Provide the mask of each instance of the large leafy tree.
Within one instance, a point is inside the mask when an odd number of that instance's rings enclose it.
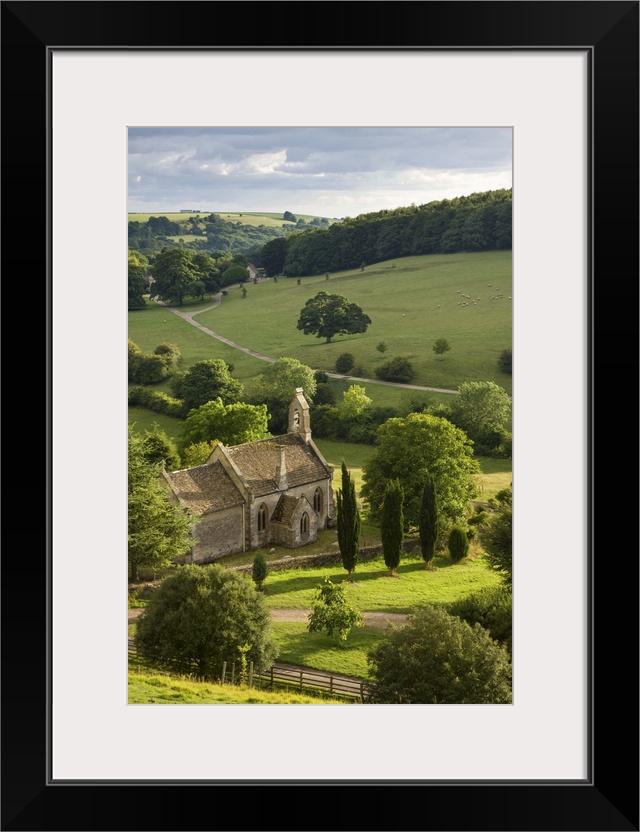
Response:
[[[296,328],[307,334],[315,334],[319,338],[324,338],[326,343],[330,343],[334,335],[364,333],[372,321],[356,303],[350,303],[347,298],[336,294],[331,294],[321,291],[315,297],[308,300],[300,313]]]
[[[181,305],[186,297],[196,292],[196,284],[200,278],[198,270],[193,262],[193,253],[185,249],[164,247],[157,256],[153,265],[154,290],[161,299]]]
[[[268,417],[266,405],[253,405],[241,402],[224,405],[222,399],[218,398],[191,410],[183,423],[181,445],[183,449],[201,442],[209,443],[213,440],[217,440],[227,445],[236,445],[268,438],[267,421]]]
[[[391,630],[387,638],[367,654],[373,681],[373,702],[393,704],[506,704],[512,702],[511,663],[507,649],[493,640],[488,630],[478,624],[474,626],[438,607],[425,606],[410,615],[407,626]]]
[[[382,546],[385,563],[389,569],[392,577],[400,562],[404,535],[403,501],[404,496],[402,487],[398,479],[388,481],[385,489],[380,517]]]
[[[221,359],[207,359],[196,363],[183,375],[177,379],[173,387],[174,394],[184,402],[184,407],[187,412],[217,398],[221,399],[224,404],[234,403],[240,400],[243,393],[243,387],[241,383],[232,377],[228,365]]]
[[[159,480],[161,463],[151,464],[147,458],[148,449],[143,436],[136,434],[130,425],[128,439],[128,556],[132,581],[137,579],[137,572],[139,565],[160,569],[171,565],[174,558],[189,551],[193,543],[191,534],[195,517],[184,509],[169,502],[166,490]]]
[[[455,397],[451,407],[451,420],[459,427],[475,442],[486,440],[489,434],[496,434],[498,438],[505,430],[511,416],[511,399],[505,390],[493,382],[471,382],[463,383],[459,388],[459,395]]]
[[[490,568],[499,573],[505,586],[511,589],[512,583],[512,505],[503,505],[491,518],[487,527],[482,534],[482,542],[487,562]]]
[[[128,254],[128,310],[144,308],[146,304],[143,296],[147,291],[147,284],[145,278],[148,273],[149,265],[147,258],[139,252],[130,250]]]
[[[343,566],[347,571],[350,581],[357,562],[359,548],[361,520],[356,495],[355,484],[351,477],[344,460],[341,464],[341,479],[342,487],[336,491],[336,517],[338,541]]]
[[[378,428],[376,451],[363,464],[363,484],[361,495],[367,501],[371,517],[374,521],[379,519],[386,486],[391,479],[400,479],[404,490],[404,516],[406,527],[418,527],[422,495],[426,473],[431,473],[438,496],[439,518],[454,520],[464,515],[469,501],[478,494],[477,476],[480,472],[479,463],[473,458],[472,445],[465,433],[446,419],[425,413],[412,413],[405,417],[390,418]]]
[[[182,674],[193,674],[210,679],[220,678],[224,661],[231,668],[232,663],[253,662],[256,670],[263,670],[270,666],[277,653],[277,646],[271,635],[269,611],[262,593],[257,591],[250,576],[237,573],[218,564],[202,565],[189,564],[180,567],[175,574],[166,577],[151,598],[147,607],[137,626],[136,645],[139,654],[148,660]]]
[[[425,568],[429,569],[433,560],[438,534],[438,516],[435,483],[430,473],[426,470],[421,505],[419,523],[419,537],[422,556],[425,563]]]
[[[284,433],[288,426],[288,411],[289,405],[296,393],[296,389],[301,387],[308,403],[312,404],[317,385],[313,369],[294,358],[282,357],[268,366],[263,373],[255,378],[255,386],[252,401],[266,404],[270,415],[269,424],[269,430],[274,434]]]

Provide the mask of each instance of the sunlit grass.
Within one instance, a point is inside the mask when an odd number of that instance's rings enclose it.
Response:
[[[415,606],[423,604],[444,604],[486,588],[500,585],[500,577],[487,566],[482,555],[454,564],[445,556],[435,556],[432,571],[426,570],[422,558],[404,553],[396,577],[390,577],[383,558],[357,563],[352,583],[346,582],[346,572],[340,565],[287,570],[269,573],[264,585],[267,605],[272,608],[311,609],[318,584],[327,576],[334,583],[344,583],[349,601],[360,611],[377,611],[391,613],[409,613]]]

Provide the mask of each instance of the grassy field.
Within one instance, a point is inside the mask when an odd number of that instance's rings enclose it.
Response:
[[[218,308],[197,315],[199,322],[234,341],[271,357],[292,356],[314,368],[333,372],[336,358],[344,351],[351,352],[368,377],[375,378],[375,367],[395,356],[404,356],[413,363],[415,371],[413,384],[455,390],[465,381],[494,381],[511,393],[511,377],[498,371],[497,362],[500,351],[511,346],[512,332],[511,274],[512,260],[510,251],[471,254],[441,255],[404,258],[355,271],[333,274],[327,282],[323,276],[304,278],[298,287],[296,279],[265,281],[248,287],[247,297],[243,299],[240,290],[231,291]],[[299,314],[306,301],[320,291],[341,294],[362,307],[373,321],[365,334],[338,337],[330,345],[311,335],[305,336],[295,328]],[[435,340],[442,336],[450,342],[451,350],[441,357],[434,355],[432,348]],[[384,355],[375,350],[381,340],[388,348]],[[503,297],[494,301],[500,291]]]
[[[498,353],[511,344],[511,252],[482,253],[397,259],[395,269],[389,264],[349,273],[332,275],[328,282],[321,277],[304,279],[299,287],[294,280],[267,281],[249,285],[247,298],[243,299],[240,289],[230,289],[219,307],[206,311],[213,301],[190,300],[181,308],[198,312],[198,322],[238,343],[270,357],[293,356],[315,368],[332,372],[339,353],[350,350],[369,377],[375,377],[375,367],[398,354],[410,358],[416,371],[415,384],[455,390],[466,380],[494,381],[511,394],[511,377],[496,370]],[[215,339],[150,300],[144,310],[128,312],[128,337],[148,353],[164,340],[178,344],[182,356],[179,369],[185,370],[202,359],[221,358],[234,366],[233,373],[250,396],[257,376],[268,364]],[[339,337],[328,346],[312,336],[303,336],[295,327],[299,312],[306,300],[321,290],[339,293],[360,304],[374,322],[363,335]],[[421,396],[430,404],[451,402],[451,394],[412,391],[369,382],[330,380],[338,398],[351,384],[360,382],[375,406],[401,408],[412,396]],[[435,356],[431,347],[436,337],[446,337],[452,349],[442,357]],[[458,305],[462,292],[482,299],[464,308]],[[490,299],[497,283],[503,294],[502,300]],[[389,349],[382,355],[375,348],[383,340]],[[157,385],[155,389],[170,392],[169,381]]]
[[[311,609],[316,587],[326,576],[334,583],[345,582],[349,599],[360,611],[392,613],[407,613],[418,604],[444,604],[487,587],[499,586],[500,577],[487,567],[482,555],[469,556],[456,565],[447,557],[437,555],[434,559],[434,571],[426,571],[421,556],[403,554],[396,577],[390,578],[382,557],[356,565],[353,583],[346,582],[346,572],[340,565],[288,570],[270,573],[264,583],[266,600],[269,608]]]
[[[366,655],[368,651],[377,646],[384,637],[384,629],[365,626],[352,629],[345,645],[338,645],[324,633],[308,633],[306,622],[274,622],[272,626],[274,635],[280,646],[279,661],[346,675],[369,678],[369,671]]]
[[[298,704],[352,704],[343,700],[314,696],[292,690],[286,691],[273,691],[245,686],[192,681],[183,677],[158,672],[151,668],[139,669],[134,654],[130,654],[128,681],[128,704],[279,704],[283,705]]]
[[[282,213],[267,212],[263,213],[257,212],[232,212],[207,210],[196,213],[167,213],[163,212],[141,213],[128,213],[128,222],[135,222],[146,223],[151,216],[158,217],[166,217],[173,222],[186,223],[190,217],[198,218],[201,220],[213,213],[217,214],[221,219],[235,225],[239,222],[244,225],[257,227],[261,225],[280,228],[284,225],[294,227],[295,223],[284,222]],[[315,215],[300,214],[294,213],[297,219],[304,219],[307,223],[314,219]],[[330,224],[338,220],[335,218],[327,218]]]

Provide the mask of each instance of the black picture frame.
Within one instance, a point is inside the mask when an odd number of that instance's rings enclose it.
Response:
[[[42,488],[42,499],[19,508],[30,508],[43,519],[43,534],[35,544],[28,522],[21,529],[30,539],[6,547],[2,562],[4,621],[2,640],[2,830],[269,830],[537,830],[541,832],[638,830],[638,582],[637,501],[629,507],[628,466],[637,483],[637,466],[629,451],[637,437],[637,385],[638,270],[638,2],[577,2],[394,2],[297,4],[297,18],[307,24],[287,29],[282,22],[293,6],[277,2],[2,2],[3,201],[5,209],[5,274],[12,283],[16,215],[27,217],[42,245],[29,245],[29,272],[22,301],[42,292],[42,278],[47,275],[46,309],[38,318],[47,422],[42,453],[23,445]],[[50,192],[48,145],[50,97],[48,66],[52,49],[185,49],[210,48],[273,49],[434,49],[587,50],[590,62],[591,104],[589,211],[591,229],[589,275],[589,515],[590,692],[589,773],[585,782],[537,781],[531,783],[482,780],[429,783],[385,780],[386,761],[381,762],[381,781],[352,780],[235,782],[222,784],[153,781],[55,783],[49,780],[50,736],[51,423]],[[25,425],[16,416],[27,401],[24,376],[16,372],[7,415],[12,437],[25,434]],[[201,22],[210,17],[211,25],[192,26],[192,12]],[[28,151],[30,165],[18,164]],[[11,476],[10,494],[18,494]]]

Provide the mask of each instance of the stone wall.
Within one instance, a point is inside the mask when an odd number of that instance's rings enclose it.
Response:
[[[268,561],[267,565],[270,572],[275,572],[288,569],[302,568],[329,565],[342,565],[341,556],[339,550],[314,554],[291,556],[286,556],[277,560]],[[367,547],[360,550],[358,556],[358,564],[374,559],[382,554],[382,544],[375,546]],[[403,548],[404,552],[415,552],[416,544],[410,541],[404,544]],[[252,569],[252,564],[234,567],[235,571],[250,573]]]

